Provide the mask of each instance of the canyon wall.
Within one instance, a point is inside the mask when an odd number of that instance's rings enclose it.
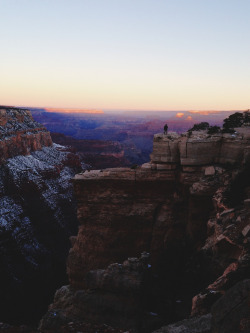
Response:
[[[34,121],[29,110],[22,109],[11,107],[8,108],[0,107],[0,165],[9,158],[19,155],[28,155],[30,152],[38,150],[45,146],[47,147],[52,145],[52,141],[49,133],[44,126]]]
[[[82,169],[77,156],[62,146],[53,144],[49,132],[40,124],[34,121],[29,111],[11,107],[0,107],[0,114],[0,250],[0,263],[1,267],[0,286],[0,319],[10,322],[26,322],[37,321],[45,311],[48,303],[56,288],[66,281],[65,268],[65,262],[69,247],[69,237],[77,232],[76,207],[73,197],[73,189],[70,181],[74,174]]]

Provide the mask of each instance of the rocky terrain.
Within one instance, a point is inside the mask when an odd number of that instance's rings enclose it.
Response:
[[[44,127],[33,120],[28,110],[11,107],[0,107],[0,263],[1,267],[0,286],[0,331],[8,333],[32,332],[135,333],[235,333],[250,332],[250,127],[238,128],[235,133],[208,135],[206,131],[194,132],[184,135],[174,133],[154,135],[151,161],[139,167],[102,169],[80,172],[83,166],[74,150],[52,142],[50,134]],[[48,311],[43,317],[37,329],[37,322],[45,312],[56,288],[58,289]],[[72,185],[70,181],[72,177],[77,203],[77,217]],[[66,256],[69,285],[66,278]],[[30,324],[32,328],[17,324]]]
[[[69,237],[77,231],[76,208],[73,196],[73,189],[70,181],[74,174],[82,169],[79,159],[76,155],[59,145],[53,144],[49,132],[40,124],[34,121],[28,110],[11,107],[0,107],[0,250],[0,264],[1,268],[0,281],[0,321],[12,323],[27,323],[36,322],[44,312],[56,288],[67,281],[65,273],[65,262],[70,244]]]
[[[89,171],[76,175],[74,179],[74,187],[78,202],[78,220],[80,225],[77,237],[72,238],[72,244],[67,263],[67,268],[70,284],[58,290],[46,316],[42,320],[40,328],[45,330],[54,325],[55,329],[68,323],[78,321],[98,324],[103,323],[126,330],[131,328],[137,332],[151,332],[158,327],[187,318],[183,321],[161,328],[157,332],[175,333],[180,332],[220,333],[225,332],[249,332],[249,311],[250,245],[250,176],[250,132],[248,128],[241,128],[234,134],[223,134],[209,135],[204,132],[195,132],[191,135],[163,134],[155,135],[151,162],[136,168],[121,168]]]

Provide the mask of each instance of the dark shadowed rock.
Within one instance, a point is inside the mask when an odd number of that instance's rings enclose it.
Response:
[[[108,266],[107,269],[91,271],[87,274],[86,283],[86,289],[76,290],[69,286],[64,286],[56,292],[53,304],[50,307],[48,312],[43,318],[40,324],[40,329],[45,330],[52,327],[56,328],[67,322],[76,321],[89,321],[93,323],[105,323],[115,327],[126,329],[134,328],[140,332],[150,332],[155,325],[159,320],[156,314],[145,312],[144,296],[146,293],[146,282],[150,272],[148,265],[148,254],[143,253],[140,259],[136,258],[130,258],[122,264],[115,263]]]
[[[212,307],[212,333],[246,333],[250,332],[250,280],[245,280],[240,282],[239,282],[233,287],[227,291],[225,295],[218,300]]]
[[[152,333],[212,333],[211,330],[211,314],[206,315],[189,319],[186,319],[182,321],[163,327],[158,330],[157,330]]]

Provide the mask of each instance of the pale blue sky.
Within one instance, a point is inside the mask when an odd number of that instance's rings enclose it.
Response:
[[[0,104],[67,107],[137,109],[183,110],[188,109],[250,109],[250,0],[97,0],[0,0],[0,38],[1,42],[0,65],[1,76],[0,85]]]

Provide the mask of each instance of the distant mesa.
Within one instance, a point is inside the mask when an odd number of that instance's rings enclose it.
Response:
[[[46,108],[44,109],[48,112],[59,113],[80,113],[97,114],[104,114],[103,110],[93,109],[80,109],[62,108]]]

